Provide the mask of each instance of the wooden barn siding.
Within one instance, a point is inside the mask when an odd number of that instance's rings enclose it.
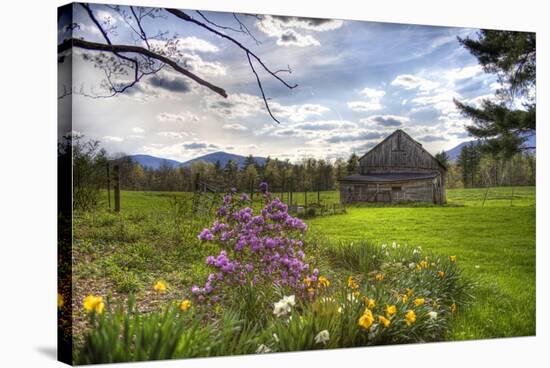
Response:
[[[397,183],[379,184],[378,189],[378,197],[376,197],[377,188],[377,184],[353,183],[340,183],[340,196],[341,202],[345,204],[349,203],[370,202],[394,203],[404,201],[410,201],[433,202],[434,198],[433,183],[432,179],[409,181]],[[401,187],[401,191],[395,191],[391,189],[394,187]],[[349,190],[351,187],[351,197]]]
[[[423,172],[436,170],[440,171],[442,170],[438,162],[416,142],[400,131],[387,139],[366,154],[360,161],[360,173],[364,175],[371,173],[396,172]]]

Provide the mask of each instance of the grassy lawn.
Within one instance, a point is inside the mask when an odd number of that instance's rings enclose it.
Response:
[[[528,335],[535,334],[535,188],[515,188],[512,198],[512,188],[491,188],[487,194],[486,189],[448,190],[449,205],[443,207],[402,205],[394,206],[353,206],[348,208],[346,214],[308,219],[310,238],[323,237],[322,245],[341,242],[408,243],[441,255],[457,255],[459,264],[467,276],[479,283],[475,293],[476,301],[468,310],[460,312],[453,322],[448,339],[464,339]],[[122,194],[122,212],[118,215],[108,210],[107,201],[103,200],[95,211],[75,214],[73,257],[74,313],[77,343],[86,324],[80,303],[87,294],[109,295],[114,299],[124,299],[131,293],[135,295],[141,311],[156,310],[174,300],[182,297],[197,280],[204,280],[208,273],[204,261],[206,256],[217,251],[198,242],[196,237],[202,228],[211,223],[211,218],[190,216],[191,193],[126,192]],[[331,269],[330,259],[319,259],[319,265],[329,275],[345,277],[348,270]],[[151,287],[157,280],[165,280],[169,286],[167,294],[156,294]],[[338,192],[322,192],[320,200],[326,204],[338,202]],[[295,193],[293,202],[304,205],[304,193]],[[308,194],[308,204],[317,202],[317,192]],[[258,197],[253,207],[260,208],[260,202]]]
[[[312,232],[322,233],[331,240],[348,242],[366,240],[377,243],[392,242],[414,245],[439,254],[457,255],[467,276],[479,282],[475,295],[475,304],[454,321],[449,339],[468,339],[528,335],[535,335],[535,188],[516,188],[512,199],[512,188],[490,188],[484,207],[481,207],[487,189],[448,190],[449,205],[444,207],[349,207],[346,214],[309,220]]]

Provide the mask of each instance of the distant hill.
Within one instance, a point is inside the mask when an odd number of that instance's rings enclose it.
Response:
[[[461,151],[463,147],[467,145],[471,142],[479,142],[476,140],[473,140],[469,141],[463,142],[451,149],[446,151],[448,158],[448,160],[452,162],[458,160]],[[532,136],[527,139],[527,140],[524,145],[527,146],[531,147],[535,147],[536,145],[536,136]],[[535,149],[532,149],[528,151],[531,153],[535,153]]]
[[[201,156],[190,160],[183,163],[183,166],[189,166],[193,163],[199,161],[203,161],[209,163],[216,163],[218,160],[223,168],[230,160],[237,162],[238,166],[242,168],[246,159],[246,156],[243,156],[220,151]],[[265,165],[266,157],[254,157],[255,161],[260,165]]]
[[[125,156],[141,166],[153,169],[159,169],[164,163],[173,168],[179,167],[183,164],[180,162],[175,160],[160,158],[153,156],[141,154],[132,155]]]
[[[230,160],[237,162],[238,166],[242,168],[246,159],[246,156],[228,153],[220,151],[197,157],[188,161],[182,162],[176,160],[161,158],[148,155],[140,154],[125,156],[128,158],[142,166],[153,169],[159,169],[164,164],[173,168],[182,167],[189,167],[193,162],[203,161],[209,163],[216,163],[218,160],[223,168]],[[264,165],[266,160],[264,157],[253,157],[259,165]]]

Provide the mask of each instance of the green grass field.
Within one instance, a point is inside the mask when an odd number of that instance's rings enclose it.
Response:
[[[439,254],[457,255],[466,275],[479,283],[475,295],[476,301],[470,309],[461,314],[452,327],[450,339],[469,339],[529,335],[535,335],[535,188],[516,188],[512,199],[512,188],[490,188],[483,209],[481,205],[487,189],[470,189],[448,190],[448,207],[349,207],[346,214],[308,220],[313,232],[320,232],[332,240],[347,242],[365,240],[377,243],[394,242],[418,246]]]
[[[328,246],[341,242],[400,243],[414,245],[441,255],[456,255],[465,275],[478,283],[475,293],[475,303],[467,310],[461,311],[452,323],[449,340],[528,335],[535,334],[535,187],[525,188],[500,188],[448,190],[448,206],[424,206],[403,204],[394,206],[359,205],[348,207],[346,214],[308,219],[311,239],[322,238],[321,244]],[[115,299],[125,299],[129,293],[135,294],[140,308],[145,311],[154,310],[182,296],[196,280],[203,280],[208,272],[204,264],[205,256],[215,251],[204,245],[199,246],[196,237],[201,228],[210,223],[212,219],[189,216],[190,193],[135,192],[122,192],[122,212],[117,215],[107,209],[107,203],[104,199],[95,211],[75,214],[73,282],[75,295],[73,303],[77,342],[85,325],[80,303],[87,294],[110,295]],[[170,285],[166,294],[153,293],[152,284],[161,278]],[[329,204],[338,202],[338,192],[322,192],[321,203]],[[295,193],[293,202],[304,205],[304,193]],[[317,193],[308,193],[308,204],[317,202]],[[330,267],[330,260],[321,260],[321,264]],[[254,206],[260,207],[258,198]]]

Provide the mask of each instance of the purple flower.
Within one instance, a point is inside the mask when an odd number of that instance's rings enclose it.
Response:
[[[225,291],[239,285],[243,285],[250,282],[257,287],[268,287],[273,284],[289,287],[300,293],[304,292],[302,279],[306,276],[316,280],[319,273],[316,269],[309,275],[310,265],[304,262],[305,256],[302,235],[308,227],[303,221],[288,214],[288,207],[278,198],[273,199],[268,191],[268,184],[264,182],[260,184],[260,189],[264,195],[265,205],[259,214],[255,214],[253,208],[246,206],[250,198],[244,193],[238,196],[234,188],[223,197],[223,204],[216,213],[217,219],[210,228],[204,228],[197,237],[202,241],[215,241],[223,248],[217,256],[211,255],[206,258],[206,263],[213,271],[208,277],[203,287],[193,286],[192,291],[198,301],[218,301]]]
[[[208,228],[204,228],[200,234],[198,235],[198,239],[204,241],[208,241],[213,240],[213,235],[209,229]]]
[[[261,191],[263,192],[261,193],[266,193],[268,189],[268,184],[267,182],[263,182],[259,184],[261,185],[259,186]]]

